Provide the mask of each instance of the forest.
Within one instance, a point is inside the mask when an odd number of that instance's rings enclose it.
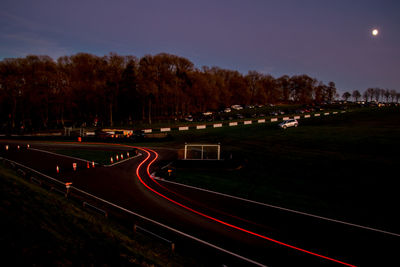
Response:
[[[169,118],[181,118],[186,115],[198,112],[222,110],[234,104],[249,105],[261,104],[294,103],[309,104],[314,103],[329,102],[339,97],[334,82],[324,83],[306,75],[283,76],[278,78],[251,70],[245,75],[233,70],[205,66],[199,69],[188,59],[174,55],[163,53],[155,55],[146,55],[141,58],[133,56],[122,56],[112,52],[104,57],[82,52],[69,56],[63,56],[54,61],[50,56],[30,55],[23,58],[7,58],[0,61],[0,127],[3,132],[6,128],[14,132],[61,128],[65,126],[93,126],[94,124],[103,126],[129,126],[139,121],[149,123]],[[342,98],[362,98],[354,92],[346,94]]]

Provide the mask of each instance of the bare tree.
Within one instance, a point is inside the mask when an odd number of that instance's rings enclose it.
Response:
[[[349,101],[348,100],[351,96],[351,94],[350,93],[346,91],[347,92],[343,93],[342,97],[345,101]]]
[[[361,96],[360,92],[357,90],[353,90],[352,95],[353,98],[355,102],[358,102],[358,100]]]

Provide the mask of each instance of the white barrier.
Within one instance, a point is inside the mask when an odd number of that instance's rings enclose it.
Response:
[[[239,124],[236,122],[231,122],[230,121],[229,126],[236,126]]]
[[[219,124],[214,124],[213,126],[214,128],[218,128],[222,127],[222,123],[217,123]]]
[[[271,118],[271,122],[275,122],[278,121],[278,118]]]
[[[244,125],[248,125],[252,124],[252,121],[244,121]]]
[[[329,115],[331,113],[328,112],[326,113],[323,114],[325,115]]]
[[[180,130],[178,131],[182,131],[189,130],[189,127],[185,126],[177,128]]]
[[[294,116],[294,119],[300,119],[300,116]]]
[[[163,132],[167,132],[171,131],[171,128],[161,128],[160,131]]]
[[[320,114],[314,114],[315,118],[316,117],[320,116]]]
[[[310,115],[304,115],[304,118],[310,118]]]
[[[152,129],[144,129],[144,131],[143,129],[144,133],[152,133]]]
[[[206,129],[206,125],[198,125],[197,124],[196,129]]]
[[[289,120],[291,118],[287,117],[283,117],[282,120]]]
[[[258,123],[265,123],[267,121],[264,119],[260,119],[259,118]]]

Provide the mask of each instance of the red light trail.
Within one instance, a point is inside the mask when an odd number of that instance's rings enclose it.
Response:
[[[183,208],[201,216],[229,227],[249,234],[272,242],[298,251],[334,262],[347,266],[355,267],[357,266],[338,260],[319,254],[285,243],[251,231],[245,229],[215,218],[203,213],[186,206],[164,195],[152,188],[144,182],[142,178],[139,173],[140,169],[144,164],[151,156],[151,152],[155,154],[155,158],[146,166],[146,171],[150,179],[162,187],[165,188],[153,179],[150,173],[150,166],[155,162],[158,157],[158,153],[150,149],[132,146],[119,144],[95,143],[90,144],[107,145],[111,145],[132,148],[138,149],[147,153],[147,157],[139,164],[136,170],[136,174],[141,183],[147,188],[151,191],[163,198]],[[53,142],[56,143],[63,143],[61,142]],[[166,188],[168,191],[172,191]],[[74,141],[70,143],[75,143]]]
[[[153,179],[150,173],[150,166],[155,162],[158,157],[158,153],[150,149],[141,148],[137,147],[139,149],[147,153],[147,157],[140,163],[136,170],[136,175],[143,185],[151,191],[163,198],[183,208],[201,216],[229,227],[261,238],[283,246],[297,250],[305,253],[325,259],[331,261],[342,264],[343,265],[355,267],[354,265],[341,261],[322,255],[300,248],[277,240],[268,237],[245,229],[231,224],[213,217],[193,209],[178,202],[162,194],[151,187],[145,183],[139,173],[139,171],[142,166],[151,156],[150,152],[154,153],[155,157],[147,166],[146,170],[149,178],[162,187],[165,188],[165,187],[161,185]],[[166,189],[170,192],[172,190]]]

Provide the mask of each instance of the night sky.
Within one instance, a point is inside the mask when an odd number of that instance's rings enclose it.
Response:
[[[129,0],[71,0],[67,1],[55,0],[2,0],[0,4],[0,59],[12,57],[23,57],[29,54],[48,55],[55,59],[61,56],[84,52],[95,54],[101,56],[114,52],[123,55],[134,55],[138,57],[163,52],[174,54],[188,58],[198,67],[205,65],[237,70],[244,74],[251,70],[270,74],[277,78],[283,75],[306,74],[324,82],[335,81],[339,92],[357,90],[363,91],[369,87],[377,87],[400,90],[400,1],[318,0],[282,0],[271,1],[263,0],[196,0],[146,0],[141,1]],[[380,31],[378,36],[372,36],[371,32],[374,27]]]

